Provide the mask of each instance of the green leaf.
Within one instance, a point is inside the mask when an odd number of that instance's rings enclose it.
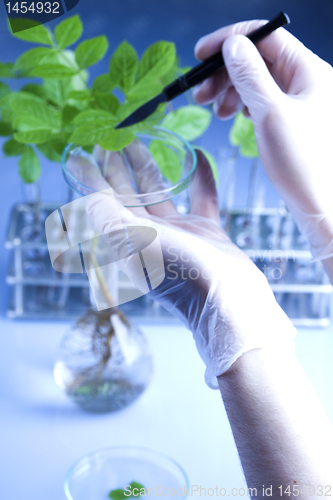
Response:
[[[216,161],[213,155],[203,148],[198,146],[194,146],[196,150],[200,150],[205,156],[210,165],[213,175],[216,185],[218,182],[218,166]]]
[[[14,139],[10,139],[4,143],[2,147],[3,154],[7,157],[12,157],[21,155],[24,151],[25,150],[25,146]]]
[[[39,65],[57,63],[58,58],[57,54],[55,50],[51,48],[42,47],[38,47],[29,50],[21,55],[16,61],[14,65],[14,71],[21,70],[32,69]]]
[[[130,488],[123,489],[119,489],[111,490],[109,493],[109,498],[113,499],[114,500],[122,500],[128,498],[138,497],[137,492],[136,493],[135,491],[136,495],[130,494],[129,496],[129,492],[133,493],[132,492],[133,488],[137,488],[139,491],[146,488],[141,484],[137,482],[134,481],[129,484]]]
[[[174,184],[179,181],[182,171],[182,167],[179,159],[176,153],[168,146],[157,140],[152,140],[149,146],[149,149],[152,155],[160,169],[163,176],[168,180]]]
[[[98,95],[96,96],[96,100],[98,105],[101,110],[105,110],[114,115],[116,115],[117,112],[120,106],[120,104],[118,100],[114,95],[110,94],[105,94],[103,95]]]
[[[9,136],[13,134],[13,130],[11,125],[10,124],[3,121],[0,121],[0,136],[5,137],[5,136]]]
[[[81,37],[83,30],[82,23],[78,15],[75,15],[65,20],[56,26],[55,31],[55,38],[57,42],[60,49],[63,49],[71,45],[77,41]]]
[[[70,142],[83,146],[86,145],[99,144],[103,139],[107,139],[109,135],[113,133],[116,122],[114,120],[104,119],[105,120],[88,121],[83,123],[79,125],[70,138]]]
[[[52,77],[51,71],[52,67],[56,78],[66,77],[76,75],[79,71],[75,58],[74,52],[70,50],[66,50],[59,52],[52,48],[39,47],[30,50],[22,54],[15,63],[14,68],[17,71],[21,71],[26,72],[27,75],[32,76],[44,77],[45,74],[47,78]]]
[[[74,119],[80,112],[80,110],[74,106],[66,105],[63,110],[62,113],[62,120],[65,125],[67,125],[71,124]]]
[[[256,142],[253,124],[250,119],[245,118],[242,112],[241,112],[236,115],[229,136],[230,141],[232,145],[240,147],[240,154],[246,157],[254,158],[259,156],[257,147]]]
[[[63,152],[65,148],[70,141],[69,140],[70,134],[62,132],[53,136],[52,137],[49,141],[49,143],[54,150],[54,151],[60,155],[62,155]]]
[[[67,78],[65,90],[67,91],[66,93],[67,97],[71,91],[74,90],[85,90],[87,89],[87,85],[86,83],[88,79],[89,75],[89,73],[85,70],[81,70],[78,74],[68,79]]]
[[[94,149],[94,145],[85,145],[87,146],[82,146],[82,149],[88,153],[91,154],[93,154]]]
[[[65,50],[58,52],[58,62],[61,64],[77,70],[78,73],[79,69],[79,68],[77,64],[74,51],[70,49],[65,49]]]
[[[62,64],[43,64],[36,67],[29,72],[29,76],[34,77],[38,77],[46,79],[60,79],[67,78],[71,76],[76,75],[78,71],[74,68],[69,67]]]
[[[19,18],[21,19],[11,19],[11,23],[14,24],[15,22],[15,27],[23,30],[13,33],[10,26],[10,30],[13,36],[22,40],[30,42],[35,43],[52,46],[53,45],[52,38],[50,30],[43,25],[34,20]]]
[[[200,106],[192,105],[186,105],[168,114],[162,123],[162,126],[178,134],[186,140],[192,141],[198,138],[206,131],[210,124],[212,115],[210,111]]]
[[[124,120],[127,117],[142,105],[146,102],[146,98],[139,98],[141,99],[132,100],[132,99],[125,101],[127,102],[119,107],[118,108],[116,114],[120,120]]]
[[[93,100],[92,96],[91,95],[90,90],[73,90],[68,94],[68,98],[80,101],[86,101]]]
[[[146,81],[159,78],[168,73],[169,70],[175,65],[176,57],[175,45],[173,43],[164,41],[159,41],[150,46],[144,53],[139,65],[138,72],[137,81],[144,80]]]
[[[139,132],[143,130],[147,130],[151,129],[154,125],[158,125],[163,119],[165,117],[165,113],[158,111],[156,111],[145,120],[141,121],[134,125],[127,128],[135,132]]]
[[[49,130],[51,132],[52,129],[47,125],[42,124],[37,116],[35,116],[32,114],[23,114],[21,115],[15,115],[13,118],[12,123],[13,127],[19,131],[45,130]]]
[[[62,80],[64,81],[58,80],[48,79],[43,83],[43,87],[46,95],[47,100],[51,101],[54,104],[60,107],[63,107],[65,99],[65,92],[64,83],[68,80]]]
[[[130,497],[127,495],[124,494],[126,493],[124,489],[115,489],[110,491],[109,496],[112,500],[122,500]]]
[[[18,93],[13,93],[10,104],[12,109],[15,114],[15,121],[17,118],[19,122],[27,125],[31,129],[37,128],[55,130],[61,127],[60,113],[37,96],[27,93],[22,92]],[[39,124],[39,127],[35,126]]]
[[[100,36],[95,38],[82,42],[77,48],[75,52],[76,61],[80,69],[84,69],[88,67],[93,65],[103,58],[108,48],[108,42],[105,36]]]
[[[134,100],[128,101],[124,104],[118,107],[116,114],[120,121],[124,120],[126,118],[138,108],[143,104],[145,103],[145,102],[144,98],[140,100]]]
[[[151,99],[162,92],[164,85],[157,81],[147,80],[149,81],[141,80],[133,86],[131,90],[127,96],[127,102],[132,101],[139,101],[139,100],[143,103]]]
[[[181,73],[178,67],[178,64],[174,64],[169,70],[166,74],[159,78],[159,80],[163,87],[167,86],[181,75]]]
[[[115,116],[106,111],[102,110],[95,110],[91,109],[79,113],[74,119],[74,123],[79,125],[83,123],[90,122],[102,121],[108,124],[113,126],[117,124],[118,120]]]
[[[65,78],[61,80],[57,80],[49,79],[45,80],[43,86],[45,90],[47,99],[51,101],[55,104],[60,107],[64,106],[68,100],[68,95],[74,90],[80,91],[81,90],[86,90],[85,84],[81,77],[83,71],[81,73],[70,78]]]
[[[175,68],[177,63],[175,47],[173,43],[161,41],[152,45],[145,51],[139,64],[137,78],[128,95],[132,99],[151,98],[160,93],[165,85],[165,79],[171,71],[172,76],[171,81],[174,76]]]
[[[0,82],[0,99],[11,92],[10,89],[10,87],[6,84],[2,82]]]
[[[36,84],[27,84],[21,88],[21,91],[24,92],[29,93],[41,98],[41,99],[45,99],[47,97],[46,94],[44,86],[43,86]]]
[[[14,64],[12,63],[0,63],[0,78],[12,78],[13,76],[13,68]]]
[[[138,60],[136,52],[132,45],[130,45],[127,41],[123,41],[117,48],[112,57],[110,63],[110,74],[113,81],[117,81],[117,86],[126,94],[134,83],[136,74],[138,67]]]
[[[19,161],[19,171],[22,178],[24,182],[28,183],[32,183],[37,181],[40,175],[41,171],[39,160],[36,154],[32,148],[26,148]]]
[[[134,134],[129,129],[123,128],[125,129],[114,129],[109,133],[101,140],[99,142],[100,148],[111,151],[119,151],[131,143],[135,138]]]
[[[61,155],[56,152],[48,141],[47,143],[39,144],[37,147],[42,154],[48,159],[51,161],[55,162],[60,163],[61,159]]]
[[[14,94],[10,92],[11,93],[6,93],[0,100],[1,119],[7,123],[11,122],[13,118],[13,112],[11,108],[11,101]]]
[[[102,74],[95,79],[92,85],[92,90],[93,94],[97,95],[100,94],[108,94],[114,89],[115,85],[115,83],[111,78],[109,74]]]
[[[44,110],[43,106],[36,105],[36,113],[17,115],[13,120],[13,127],[18,130],[14,135],[14,138],[19,142],[23,143],[40,144],[47,141],[56,130],[52,124],[52,115],[47,108],[47,104]],[[22,113],[27,112],[28,106],[22,109]]]
[[[72,90],[82,90],[82,81],[80,83],[81,87],[77,88],[76,82],[77,76],[70,78],[66,78],[62,80],[57,80],[49,79],[45,80],[43,86],[46,93],[47,99],[51,101],[59,107],[63,107],[68,99],[68,96]]]
[[[83,146],[99,144],[104,149],[114,151],[118,151],[120,150],[129,144],[134,140],[134,134],[130,131],[126,129],[115,130],[114,127],[117,121],[105,119],[104,120],[88,121],[79,125],[70,138],[70,142]]]
[[[33,130],[21,131],[14,134],[14,139],[19,142],[23,144],[40,144],[46,142],[51,137],[51,133],[50,130],[36,129]]]

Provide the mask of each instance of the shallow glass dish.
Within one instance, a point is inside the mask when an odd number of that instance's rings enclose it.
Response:
[[[192,181],[196,166],[196,155],[194,149],[188,142],[178,135],[161,127],[156,126],[151,130],[133,134],[148,147],[151,141],[160,141],[169,148],[176,155],[181,166],[181,174],[179,179],[175,184],[164,178],[165,189],[158,191],[142,193],[138,192],[137,188],[134,181],[131,191],[127,194],[116,195],[125,207],[134,207],[154,205],[169,200],[186,189]],[[99,167],[93,155],[86,152],[79,146],[70,143],[65,149],[62,156],[62,169],[64,177],[67,183],[73,190],[81,195],[93,194],[94,190],[78,181],[69,171],[66,165],[69,158],[75,156],[87,159]],[[128,163],[125,157],[125,165],[130,169]],[[133,194],[133,187],[136,192]]]
[[[146,448],[127,446],[117,446],[98,450],[83,457],[73,465],[66,476],[65,485],[65,492],[68,500],[108,500],[110,491],[116,489],[124,489],[133,482],[141,484],[145,489],[147,494],[145,496],[138,494],[138,499],[160,496],[175,496],[180,500],[184,500],[187,496],[186,492],[189,487],[189,482],[186,473],[178,463],[164,454]]]

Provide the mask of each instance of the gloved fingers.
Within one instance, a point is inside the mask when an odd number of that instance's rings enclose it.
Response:
[[[217,95],[228,90],[228,89],[232,84],[228,74],[225,68],[223,68],[215,73],[211,77],[207,79],[202,83],[193,89],[193,97],[199,105],[200,104],[205,105],[213,102]]]
[[[136,192],[130,174],[122,156],[119,152],[105,151],[97,145],[94,149],[94,155],[101,169],[105,178],[109,184],[115,191],[118,195],[135,194]],[[129,209],[136,215],[140,217],[147,217],[147,210],[143,207],[134,207]]]
[[[202,84],[195,92],[195,97],[199,102],[207,98],[217,98],[214,110],[220,118],[226,118],[241,108],[241,102],[247,107],[252,118],[260,119],[272,105],[276,105],[282,92],[272,76],[265,63],[265,39],[260,46],[264,52],[262,56],[252,42],[242,34],[247,34],[265,23],[265,21],[249,21],[225,27],[199,40],[195,48],[196,56],[200,59],[205,59],[218,51],[221,47],[228,75],[222,77],[220,86],[211,80]],[[235,86],[236,92],[228,90],[231,86]],[[281,46],[281,35],[278,42]],[[266,37],[268,40],[274,33]],[[277,31],[285,32],[285,30],[279,29]],[[272,55],[271,49],[268,55]],[[283,79],[280,74],[279,79]],[[240,100],[237,96],[238,92]]]
[[[220,50],[225,40],[231,36],[236,34],[247,35],[261,26],[267,23],[267,20],[250,20],[223,27],[199,39],[194,49],[195,55],[199,60],[204,60]],[[294,51],[307,53],[311,53],[296,37],[283,28],[279,28],[256,44],[261,54],[268,62],[275,63],[281,61],[281,57],[286,58]]]
[[[224,120],[228,119],[234,116],[243,109],[243,104],[239,95],[234,86],[230,86],[226,92],[218,95],[214,102],[213,109],[214,113],[219,119]]]
[[[285,29],[279,28],[256,44],[260,53],[266,62],[273,64],[274,68],[273,74],[279,86],[287,93],[296,94],[307,88],[312,83],[315,76],[313,69],[315,55],[308,49],[295,37]],[[252,20],[230,25],[222,28],[200,39],[195,46],[195,56],[202,61],[220,50],[226,39],[236,34],[246,35],[267,22],[262,20]]]
[[[82,156],[76,156],[74,155],[69,157],[66,163],[66,167],[68,171],[80,184],[96,191],[107,189],[110,187],[106,180],[103,177],[97,165],[90,161],[89,159]]]
[[[97,144],[94,148],[93,151],[93,156],[101,170],[102,174],[103,176],[104,174],[104,172],[102,171],[104,164],[105,159],[105,155],[106,151],[103,149]]]
[[[237,33],[246,34],[256,29],[267,22],[265,21],[247,21],[224,27],[214,32],[199,39],[195,47],[195,56],[200,60],[205,60],[210,56],[221,50],[222,44],[226,38]],[[225,95],[227,94],[229,87],[233,85],[230,79],[226,68],[218,71],[212,76],[196,87],[193,91],[193,96],[198,104],[207,104],[213,102],[218,96],[219,100],[219,107],[221,106]]]
[[[123,207],[116,196],[113,189],[109,186],[108,189],[102,190],[85,197],[85,201],[86,211],[98,235],[105,235],[107,240],[112,233],[124,230],[124,226],[131,225],[138,226],[142,222],[128,209]],[[126,238],[124,235],[124,241],[123,246],[126,246]]]
[[[255,45],[247,38],[241,35],[233,35],[226,39],[223,45],[223,54],[226,66],[231,80],[244,105],[248,108],[250,114],[256,127],[256,122],[260,122],[262,118],[266,116],[268,111],[276,107],[280,107],[281,102],[286,96],[275,81]]]
[[[123,149],[127,159],[132,168],[134,177],[140,193],[149,193],[166,189],[167,185],[163,177],[159,168],[147,147],[139,140],[135,139],[130,145]],[[147,211],[151,214],[159,217],[163,217],[168,215],[177,214],[176,208],[171,200],[169,200],[159,204],[148,206]]]
[[[129,192],[134,193],[134,188],[131,177],[120,153],[119,152],[103,150],[99,145],[96,145],[94,149],[94,156],[96,159],[104,177],[110,184],[114,183],[114,189],[119,194],[125,194]]]
[[[237,34],[241,34],[245,35],[253,31],[261,26],[268,21],[262,20],[252,20],[250,21],[246,21],[223,27],[199,39],[195,46],[194,51],[196,58],[202,61],[206,59],[221,50],[222,45],[225,40],[232,35]]]
[[[124,224],[135,224],[135,217],[119,203],[112,188],[104,178],[98,166],[88,159],[81,156],[77,157],[73,156],[68,159],[66,166],[69,172],[82,184],[95,191],[92,195],[88,190],[85,196],[70,203],[78,208],[81,204],[85,209],[87,214],[98,235],[103,235],[120,231],[124,229]],[[73,245],[74,243],[75,234],[70,233],[70,239]],[[72,226],[65,221],[68,228]],[[122,247],[125,247],[126,238],[124,241]],[[117,241],[118,250],[121,246]],[[88,239],[85,244],[89,246]]]
[[[214,111],[218,118],[223,119],[227,119],[233,116],[242,109],[243,105],[239,96],[225,68],[217,72],[211,77],[207,79],[201,84],[194,88],[193,93],[193,97],[198,104],[205,105],[214,102]],[[270,73],[271,71],[272,64],[265,61]]]
[[[149,220],[137,217],[129,210],[123,207],[113,193],[112,187],[108,190],[102,191],[86,197],[86,210],[90,219],[93,223],[98,234],[102,236],[105,243],[104,261],[100,259],[99,264],[102,273],[107,264],[115,263],[127,276],[136,289],[140,292],[138,296],[148,293],[150,289],[154,289],[164,280],[165,270],[160,235],[160,227]]]
[[[102,175],[99,167],[94,163],[85,157],[72,155],[67,161],[66,166],[69,172],[82,184],[95,191],[93,194],[89,192],[81,199],[71,202],[76,205],[80,205],[80,200],[84,204],[86,211],[98,234],[100,235],[123,228],[123,224],[135,224],[136,218],[130,211],[124,208],[117,198],[113,189]]]
[[[212,220],[220,224],[220,219],[216,186],[212,171],[208,161],[202,151],[196,150],[197,160],[197,165],[194,178],[190,187],[191,215],[198,215]]]
[[[315,67],[318,62],[322,65],[322,61],[299,40],[286,30],[280,28],[267,37],[260,41],[257,45],[259,51],[265,59],[267,65],[271,64],[273,77],[284,92],[293,95],[297,95],[312,86],[316,78],[316,72]]]
[[[108,270],[108,265],[115,263],[125,272],[134,285],[142,294],[150,292],[143,266],[143,261],[149,276],[150,286],[154,288],[159,285],[165,276],[162,252],[157,230],[149,222],[137,217],[122,205],[115,191],[104,178],[98,166],[85,158],[71,158],[67,166],[70,172],[84,184],[97,191],[71,203],[82,204],[94,228],[95,235],[101,238],[99,246],[102,250],[95,258],[98,262],[101,275]],[[104,162],[106,176],[116,183],[122,189],[124,185],[123,181],[128,179],[124,170],[125,165],[121,163],[121,157],[118,153],[109,155],[98,148],[95,152],[100,166]],[[82,241],[79,234],[85,267],[88,273],[95,268],[96,263],[91,255],[91,237]],[[140,211],[147,217],[147,211],[142,207]],[[71,224],[66,223],[66,227],[71,227]],[[71,238],[72,244],[77,242]]]

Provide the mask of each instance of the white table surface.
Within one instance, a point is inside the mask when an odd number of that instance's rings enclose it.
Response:
[[[140,399],[131,406],[118,413],[97,415],[86,413],[74,405],[55,385],[52,372],[54,358],[57,346],[69,325],[64,323],[13,322],[0,319],[0,443],[1,455],[0,478],[0,498],[11,500],[65,500],[63,484],[66,473],[72,463],[85,454],[101,447],[117,445],[137,445],[149,447],[169,455],[179,462],[186,471],[192,484],[197,484],[207,488],[218,486],[228,490],[245,486],[235,446],[219,392],[210,390],[203,381],[204,367],[196,352],[190,333],[181,326],[140,325],[149,340],[154,358],[155,370],[152,382]],[[323,330],[299,330],[296,345],[298,356],[316,389],[332,422],[333,418],[333,328]]]

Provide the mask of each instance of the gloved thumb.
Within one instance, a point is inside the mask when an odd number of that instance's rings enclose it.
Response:
[[[222,47],[223,56],[228,73],[231,80],[243,103],[248,109],[252,119],[255,122],[265,115],[268,109],[276,105],[283,95],[282,91],[275,82],[257,48],[248,38],[243,35],[232,35],[225,40]]]

